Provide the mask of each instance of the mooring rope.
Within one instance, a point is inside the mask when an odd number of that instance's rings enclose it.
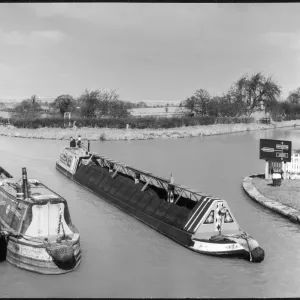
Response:
[[[59,218],[58,225],[57,236],[57,240],[59,240],[60,228],[61,226],[62,212],[60,207],[59,212]]]
[[[251,252],[252,250],[249,244],[249,239],[248,241],[249,235],[245,232],[241,233],[243,234],[233,235],[225,235],[223,236],[229,239],[244,239],[246,242],[248,247],[250,258],[250,262],[252,262],[252,254]]]

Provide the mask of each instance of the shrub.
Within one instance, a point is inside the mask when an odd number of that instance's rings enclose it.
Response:
[[[105,141],[106,139],[106,134],[105,133],[101,133],[100,138],[101,141]]]

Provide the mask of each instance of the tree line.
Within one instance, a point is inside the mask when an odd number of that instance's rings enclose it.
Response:
[[[258,110],[263,110],[267,114],[274,118],[280,116],[292,116],[300,114],[300,88],[297,89],[289,93],[288,97],[283,101],[279,100],[282,93],[282,88],[270,77],[266,77],[261,73],[257,73],[250,76],[244,75],[232,85],[228,91],[221,96],[212,97],[206,90],[202,89],[197,90],[194,94],[182,102],[181,105],[188,108],[198,114],[219,117],[228,117],[249,116],[254,112]]]
[[[279,116],[283,117],[288,116],[300,115],[300,87],[295,90],[290,92],[288,97],[283,101],[279,99],[282,94],[282,88],[270,77],[266,77],[261,72],[250,75],[244,75],[231,85],[228,91],[220,96],[211,96],[207,90],[203,89],[196,90],[194,94],[181,101],[179,106],[187,111],[196,115],[218,117],[234,117],[249,116],[254,112],[258,110],[263,110],[274,118]],[[148,107],[145,102],[134,103],[129,101],[123,101],[120,96],[115,90],[105,91],[97,90],[91,91],[85,90],[77,99],[68,94],[58,96],[54,101],[49,104],[51,108],[63,116],[67,111],[78,117],[85,118],[101,118],[105,117],[116,118],[124,118],[128,117],[132,108]],[[16,106],[14,110],[14,116],[24,118],[36,118],[43,112],[35,94],[30,99],[26,99]]]

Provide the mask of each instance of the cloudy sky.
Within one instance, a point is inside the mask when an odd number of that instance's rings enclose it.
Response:
[[[261,71],[264,75],[273,77],[282,87],[284,98],[292,90],[300,86],[300,3],[262,4],[184,4],[168,3],[164,4],[112,3],[71,3],[47,4],[39,3],[8,4],[2,3],[0,7],[0,98],[22,98],[36,94],[41,97],[53,97],[67,93],[77,97],[86,89],[116,89],[124,100],[135,101],[149,100],[154,101],[180,101],[191,95],[199,88],[204,88],[214,95],[220,95],[228,90],[231,84],[242,75]]]

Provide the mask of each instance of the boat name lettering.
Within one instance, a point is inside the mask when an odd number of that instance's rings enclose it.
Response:
[[[60,160],[64,163],[69,167],[70,167],[72,163],[73,157],[65,153],[62,153],[60,156]]]
[[[239,249],[240,246],[237,244],[233,244],[223,245],[211,243],[210,244],[196,243],[194,246],[194,248],[200,251],[228,251],[232,250]]]

